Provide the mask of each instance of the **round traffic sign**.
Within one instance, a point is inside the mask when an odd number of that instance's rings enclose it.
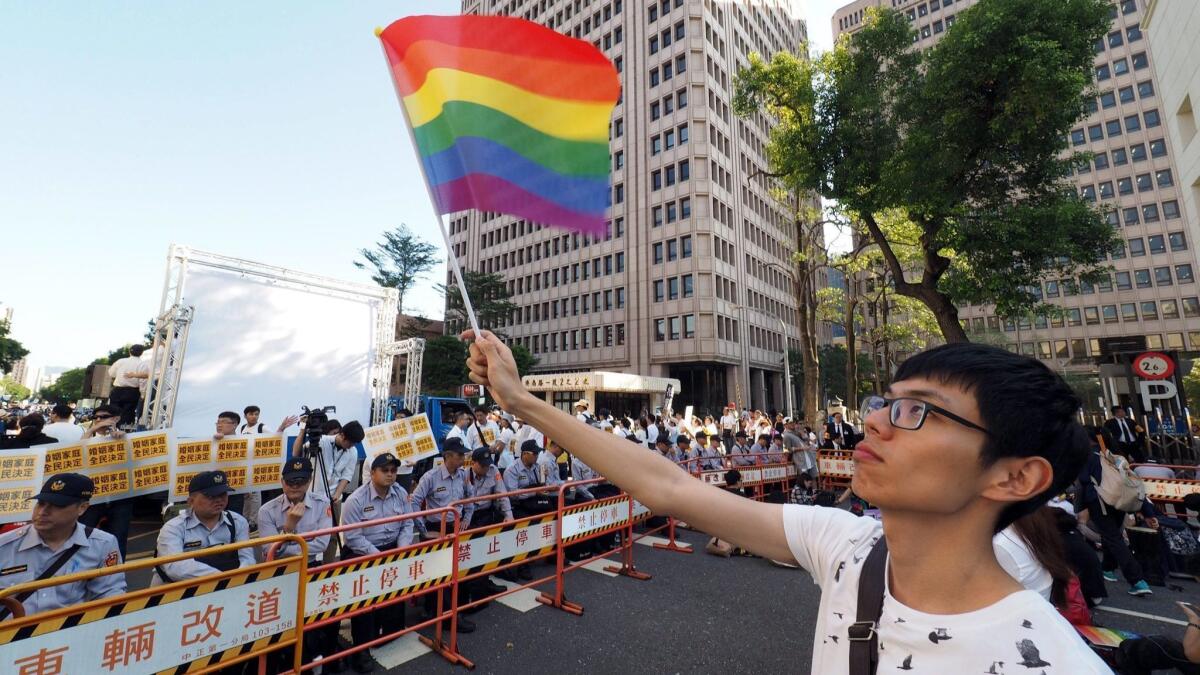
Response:
[[[1155,380],[1169,378],[1175,372],[1175,363],[1169,356],[1163,353],[1150,351],[1139,354],[1133,359],[1132,366],[1134,373],[1145,379]]]

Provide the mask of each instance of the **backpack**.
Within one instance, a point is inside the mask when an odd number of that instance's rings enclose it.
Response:
[[[1125,459],[1103,448],[1100,453],[1102,475],[1099,483],[1093,479],[1098,495],[1103,503],[1119,511],[1127,513],[1137,512],[1146,498],[1146,490],[1142,479],[1133,472]]]

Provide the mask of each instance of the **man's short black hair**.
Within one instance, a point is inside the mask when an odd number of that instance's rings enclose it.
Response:
[[[1053,468],[1053,479],[1047,490],[1025,501],[1012,503],[1003,510],[994,530],[998,532],[1019,518],[1035,511],[1078,477],[1090,451],[1087,436],[1076,416],[1081,404],[1078,397],[1062,378],[1040,361],[993,346],[971,343],[952,343],[918,353],[900,364],[893,381],[922,378],[962,388],[974,396],[983,426],[989,430],[981,452],[982,465],[988,466],[1005,457],[1044,457]]]
[[[480,405],[482,406],[477,406],[474,410],[475,413],[482,413],[486,415],[491,412],[489,407]]]
[[[255,405],[249,405],[244,408],[243,414],[248,415],[252,413],[260,413],[261,411],[259,407]]]
[[[62,402],[53,406],[52,411],[51,411],[54,416],[60,419],[68,419],[72,416],[72,411],[70,407]]]
[[[356,444],[362,441],[365,435],[362,425],[357,421],[351,421],[341,427],[341,434],[353,443]]]
[[[39,413],[34,412],[27,414],[20,418],[19,425],[22,430],[31,428],[42,429],[45,425],[45,418]]]
[[[235,424],[241,423],[241,417],[238,413],[231,411],[222,412],[218,415],[218,419],[226,419],[231,420]]]
[[[328,419],[322,427],[322,432],[326,435],[337,432],[341,430],[341,423],[336,419]]]
[[[758,441],[765,439],[769,442],[771,441],[772,436],[769,434],[760,434],[756,437]]]
[[[1123,407],[1119,405],[1113,405],[1110,410],[1110,412],[1114,413],[1114,414],[1119,411],[1124,411]]]
[[[139,357],[145,352],[145,346],[140,344],[136,344],[129,347],[130,356]]]

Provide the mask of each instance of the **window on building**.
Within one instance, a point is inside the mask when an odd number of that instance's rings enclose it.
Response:
[[[1148,288],[1152,287],[1151,275],[1149,269],[1140,269],[1134,271],[1134,281],[1137,288]]]
[[[1122,319],[1127,322],[1136,322],[1138,319],[1138,315],[1136,303],[1129,302],[1131,303],[1122,303],[1121,306]]]
[[[1146,224],[1160,221],[1159,210],[1157,204],[1149,204],[1142,207],[1142,212],[1143,220]]]
[[[1175,265],[1175,273],[1176,279],[1179,284],[1186,284],[1194,282],[1192,265],[1190,264]]]
[[[1177,232],[1173,232],[1168,234],[1168,239],[1171,251],[1182,251],[1188,249],[1185,233],[1181,231]]]
[[[1156,171],[1155,177],[1158,187],[1163,188],[1169,187],[1173,185],[1173,177],[1170,169]]]
[[[1158,318],[1157,305],[1156,301],[1144,301],[1140,303],[1141,314],[1144,320],[1154,320]]]
[[[1153,97],[1155,93],[1153,82],[1148,80],[1148,81],[1141,82],[1137,85],[1139,98],[1146,98]]]
[[[1155,128],[1161,125],[1161,119],[1158,109],[1147,111],[1144,114],[1145,124],[1146,128]]]
[[[1162,203],[1163,214],[1166,219],[1174,219],[1179,218],[1180,214],[1178,202],[1175,200],[1171,200]]]
[[[1120,166],[1128,164],[1128,159],[1126,149],[1121,148],[1111,150],[1112,160],[1113,166]]]

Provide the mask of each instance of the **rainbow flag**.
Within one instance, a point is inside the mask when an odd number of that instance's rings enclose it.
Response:
[[[472,208],[514,215],[541,224],[558,226],[593,235],[605,234],[609,189],[608,125],[621,87],[612,63],[590,43],[568,37],[535,23],[510,17],[464,16],[415,16],[398,20],[379,33],[439,214]]]

